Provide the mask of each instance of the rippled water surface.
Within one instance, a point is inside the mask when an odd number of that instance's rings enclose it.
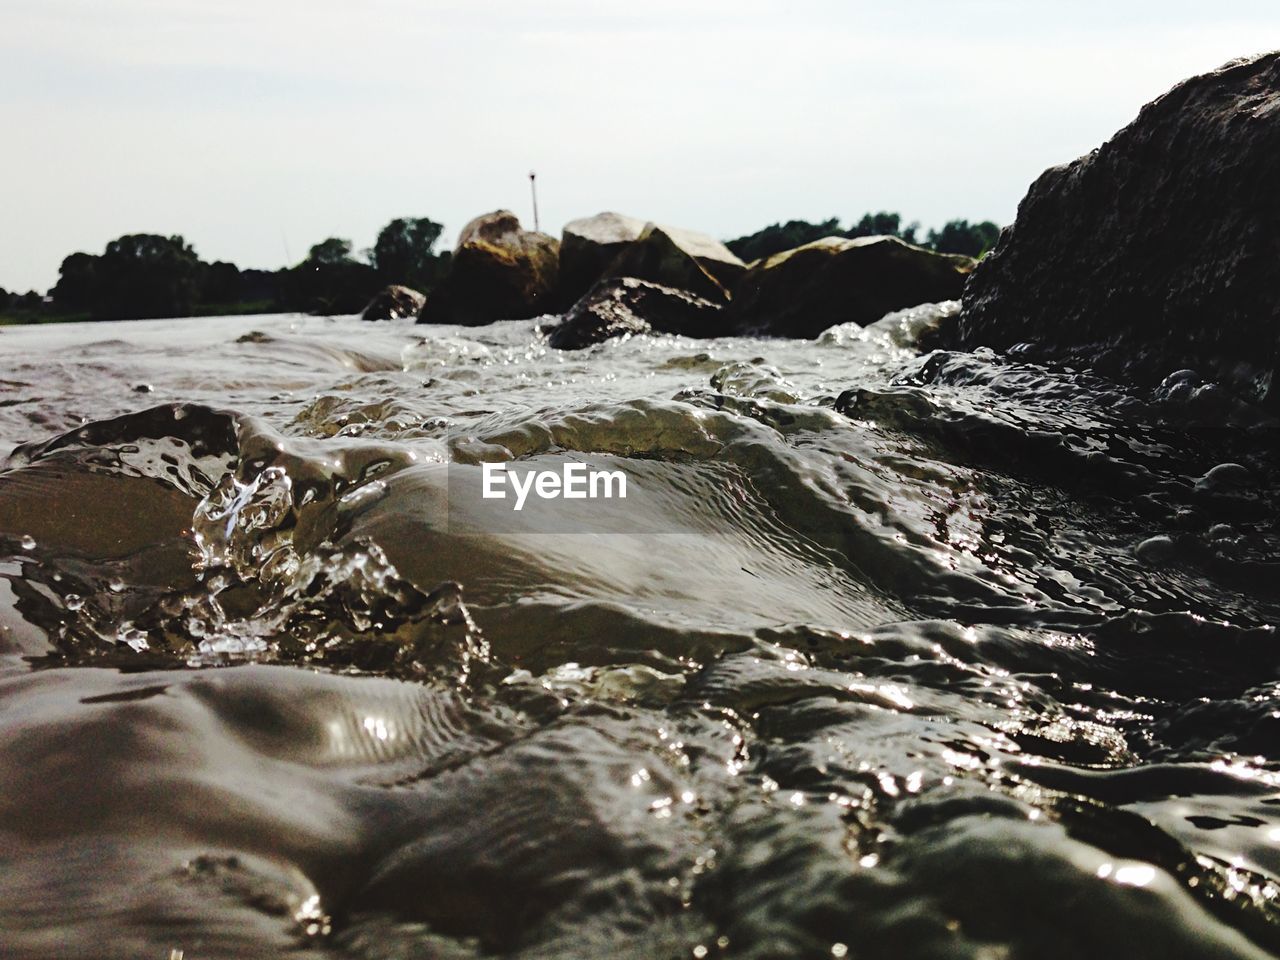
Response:
[[[829,331],[818,342],[637,337],[567,354],[548,349],[534,321],[467,329],[290,316],[0,329],[0,570],[0,954],[12,958],[267,957],[294,953],[332,958],[590,957],[1131,958],[1280,955],[1280,687],[1276,424],[1184,373],[1151,392],[981,353],[919,352],[912,344],[952,304]],[[486,461],[549,468],[575,462],[627,473],[628,499],[564,501],[515,517],[508,503],[474,497]]]

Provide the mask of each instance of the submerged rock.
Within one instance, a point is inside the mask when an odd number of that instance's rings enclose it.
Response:
[[[576,301],[589,290],[624,249],[642,234],[646,226],[646,221],[613,212],[603,212],[594,216],[577,219],[565,225],[562,233],[560,249],[560,272],[559,276],[562,302],[568,305]]]
[[[1095,367],[1114,376],[1152,384],[1183,367],[1275,407],[1280,391],[1273,382],[1280,329],[1280,233],[1280,52],[1234,62],[1182,83],[1144,108],[1130,125],[1085,157],[1042,173],[1020,204],[1017,218],[966,288],[960,334],[964,346],[1018,347],[1027,356]]]
[[[421,293],[403,285],[389,285],[376,294],[362,312],[361,316],[363,320],[375,321],[413,317],[418,316],[427,298]]]
[[[734,288],[733,299],[727,311],[735,333],[812,338],[833,325],[852,322],[864,325],[877,321],[891,311],[958,298],[975,261],[968,257],[931,252],[888,235],[849,239],[829,237],[775,255],[754,264]]]
[[[633,277],[685,291],[714,302],[723,303],[728,301],[730,288],[746,273],[746,265],[720,242],[704,234],[649,223],[635,240],[626,246],[605,270],[604,277]]]
[[[680,334],[692,337],[711,337],[722,333],[722,308],[710,301],[679,290],[631,277],[604,279],[568,311],[563,322],[552,330],[548,338],[549,345],[559,349],[580,349],[617,336],[655,331]]]
[[[1139,543],[1135,549],[1135,555],[1141,560],[1152,565],[1158,565],[1170,562],[1176,555],[1177,549],[1174,540],[1166,535],[1156,535],[1148,538]]]
[[[497,320],[530,318],[551,310],[558,277],[559,242],[549,235],[523,229],[514,213],[502,210],[475,218],[462,229],[447,275],[427,299],[419,315],[419,322],[453,323],[467,325],[483,325]]]
[[[1248,489],[1252,484],[1252,475],[1248,469],[1239,463],[1228,462],[1218,464],[1195,481],[1195,488],[1198,492],[1209,493],[1230,493]]]

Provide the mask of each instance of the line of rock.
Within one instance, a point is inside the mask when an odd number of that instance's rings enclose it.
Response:
[[[870,324],[892,310],[958,298],[976,261],[967,257],[936,253],[892,237],[826,238],[747,265],[713,237],[609,212],[567,223],[560,239],[523,228],[513,212],[498,211],[475,218],[461,232],[446,278],[426,297],[404,287],[388,287],[365,309],[366,320],[417,315],[419,322],[473,325],[551,315],[563,316],[548,334],[551,346],[576,350],[615,336],[652,332],[672,333],[701,338],[740,334],[812,338],[833,325],[851,322]]]
[[[392,287],[371,304],[366,317],[417,315],[420,321],[472,324],[563,313],[549,337],[554,346],[577,349],[616,335],[657,331],[704,337],[733,334],[812,338],[831,326],[852,321],[865,325],[894,310],[964,296],[960,319],[936,341],[962,350],[984,346],[1034,361],[1090,367],[1123,382],[1164,387],[1208,380],[1273,409],[1280,404],[1280,52],[1241,59],[1182,83],[1144,108],[1133,122],[1089,155],[1046,171],[1031,185],[1014,221],[979,268],[971,258],[938,254],[891,237],[827,238],[746,265],[712,237],[607,212],[567,224],[561,240],[522,229],[515,215],[504,210],[478,217],[463,230],[449,275],[428,297]]]

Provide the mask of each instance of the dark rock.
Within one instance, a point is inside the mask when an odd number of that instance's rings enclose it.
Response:
[[[604,212],[594,216],[575,220],[565,225],[561,236],[559,276],[561,299],[566,306],[575,302],[592,287],[624,249],[642,234],[646,226],[645,221],[612,212]]]
[[[399,285],[391,285],[378,292],[364,309],[361,315],[362,319],[374,321],[415,317],[419,314],[426,300],[425,296],[419,292],[408,287]]]
[[[691,293],[714,302],[723,303],[728,301],[730,288],[746,271],[746,265],[720,242],[704,234],[649,223],[635,240],[625,247],[605,270],[603,277],[633,277]]]
[[[427,298],[419,316],[419,322],[482,325],[505,319],[527,319],[553,310],[558,274],[559,241],[549,235],[522,229],[517,217],[508,211],[499,211],[473,219],[462,230],[446,276]]]
[[[691,337],[712,337],[723,333],[723,311],[717,304],[685,292],[635,278],[627,277],[604,279],[568,311],[563,322],[551,331],[548,340],[550,346],[565,350],[580,349],[617,336],[655,331],[680,334]]]
[[[1280,330],[1280,52],[1234,62],[1183,83],[1142,109],[1136,119],[1093,153],[1040,175],[1020,205],[1017,218],[967,284],[959,334],[963,346],[1018,347],[1019,356],[1090,366],[1131,382],[1153,384],[1182,367],[1273,406],[1280,404],[1280,388],[1274,382]]]
[[[1177,546],[1171,537],[1164,535],[1158,535],[1146,539],[1137,545],[1134,552],[1139,559],[1151,565],[1156,566],[1168,563],[1176,556]]]
[[[727,310],[729,322],[736,333],[812,338],[831,326],[852,321],[864,325],[877,321],[890,311],[958,298],[975,261],[968,257],[934,253],[888,235],[849,239],[829,237],[772,256],[754,264],[733,289],[733,299]]]
[[[1216,465],[1197,480],[1194,486],[1198,492],[1216,493],[1221,492],[1232,492],[1246,489],[1252,484],[1252,476],[1249,470],[1241,464],[1230,462]]]

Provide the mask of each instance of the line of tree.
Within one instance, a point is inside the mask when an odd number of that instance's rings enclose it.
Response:
[[[0,290],[0,311],[36,316],[42,313],[103,319],[179,317],[201,314],[288,311],[352,313],[360,310],[381,287],[399,283],[428,293],[447,272],[450,253],[435,251],[444,226],[428,218],[397,218],[381,229],[373,247],[356,254],[349,239],[329,238],[311,247],[306,258],[296,265],[276,270],[243,269],[225,261],[205,262],[183,237],[133,233],[109,242],[102,254],[73,253],[62,261],[57,282],[46,299],[34,291],[19,295]],[[845,228],[836,217],[815,224],[800,219],[773,225],[726,243],[732,251],[748,262],[822,238],[891,235],[942,252],[981,256],[994,245],[1000,229],[994,223],[954,220],[921,236],[919,223],[904,224],[899,213],[869,213]]]
[[[796,219],[783,224],[774,224],[752,234],[728,241],[726,245],[739,257],[748,262],[775,254],[826,237],[854,238],[877,235],[889,235],[940,252],[980,257],[993,247],[1001,229],[991,221],[971,223],[962,219],[949,221],[939,230],[930,229],[922,236],[919,222],[904,223],[899,213],[883,212],[867,213],[848,227],[843,227],[838,217],[815,223]]]
[[[428,218],[398,218],[380,230],[374,247],[356,254],[349,239],[329,238],[311,247],[302,263],[275,271],[240,268],[225,261],[204,262],[184,237],[134,233],[109,242],[102,254],[75,253],[63,259],[56,284],[50,292],[52,311],[104,319],[179,317],[222,312],[302,311],[348,313],[359,311],[379,289],[394,282],[427,291],[443,276],[450,254],[434,250],[444,226]],[[18,300],[0,301],[0,309],[36,309],[44,300],[33,292]]]
[[[24,311],[28,312],[40,310],[44,304],[44,298],[39,292],[32,290],[25,293],[10,292],[0,287],[0,312],[17,311]]]

